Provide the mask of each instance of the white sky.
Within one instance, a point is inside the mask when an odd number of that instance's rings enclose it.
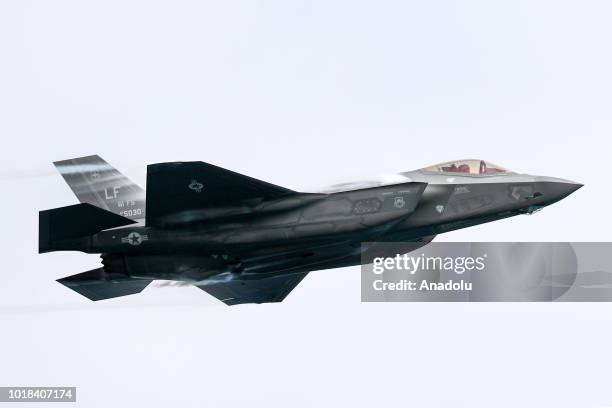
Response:
[[[76,203],[75,198],[51,165],[51,161],[97,153],[143,186],[147,162],[201,160],[297,190],[417,168],[453,159],[481,157],[515,171],[571,179],[586,186],[567,199],[531,217],[519,217],[439,236],[439,240],[494,241],[608,241],[610,228],[610,137],[612,133],[612,3],[605,1],[422,2],[298,1],[165,2],[153,1],[4,1],[0,5],[0,149],[3,226],[0,298],[0,385],[77,385],[79,406],[283,407],[412,405],[422,407],[612,407],[611,377],[612,305],[604,304],[361,304],[358,267],[311,273],[282,304],[227,307],[196,288],[149,288],[140,295],[93,304],[53,281],[99,265],[97,256],[74,253],[37,254],[37,210]]]

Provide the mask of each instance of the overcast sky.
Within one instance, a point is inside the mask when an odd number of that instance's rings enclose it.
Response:
[[[530,217],[522,216],[438,236],[438,240],[475,241],[608,241],[610,234],[612,102],[612,4],[608,1],[385,1],[373,2],[351,1],[3,1],[0,7],[0,181],[3,221],[0,299],[0,385],[78,386],[78,406],[290,407],[414,405],[420,407],[612,407],[611,377],[612,307],[608,304],[360,304],[359,268],[345,268],[312,273],[280,304],[227,307],[197,288],[151,286],[140,295],[92,303],[53,280],[97,267],[99,257],[77,253],[37,254],[38,210],[73,204],[77,201],[50,162],[97,153],[144,187],[146,164],[174,160],[202,160],[295,190],[309,190],[335,183],[413,169],[452,159],[483,158],[518,172],[560,177],[585,183],[585,187],[567,199]]]

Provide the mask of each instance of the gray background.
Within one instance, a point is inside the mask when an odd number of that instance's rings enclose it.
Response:
[[[483,158],[520,172],[569,178],[587,184],[573,196],[533,216],[522,216],[440,236],[440,240],[473,241],[609,241],[611,100],[612,90],[612,5],[607,1],[322,2],[274,1],[189,2],[123,1],[5,1],[0,4],[0,91],[1,179],[3,224],[0,299],[0,385],[77,385],[79,407],[133,406],[144,401],[148,406],[229,407],[385,406],[396,403],[418,406],[513,407],[611,407],[612,304],[360,304],[359,267],[314,272],[281,304],[227,307],[196,288],[155,285],[137,296],[92,304],[53,281],[98,266],[97,256],[74,253],[37,254],[37,210],[77,202],[50,162],[96,152],[143,186],[146,163],[177,160],[203,160],[286,187],[306,190],[338,182],[407,170],[458,158]]]

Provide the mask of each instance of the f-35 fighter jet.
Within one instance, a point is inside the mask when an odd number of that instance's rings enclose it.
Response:
[[[281,302],[310,271],[360,264],[368,242],[412,242],[414,249],[431,241],[437,234],[521,214],[529,214],[562,199],[580,188],[581,184],[566,180],[515,173],[483,160],[459,160],[399,174],[391,182],[376,181],[341,185],[320,193],[301,193],[202,162],[173,162],[148,165],[146,192],[97,156],[88,156],[54,163],[81,203],[39,212],[39,252],[76,251],[101,254],[102,267],[57,280],[92,301],[139,293],[153,280],[171,280],[191,283],[227,304]]]

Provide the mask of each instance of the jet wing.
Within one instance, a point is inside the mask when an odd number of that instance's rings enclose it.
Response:
[[[215,283],[208,283],[196,286],[228,305],[232,305],[250,303],[264,303],[281,302],[301,281],[309,272],[276,276],[258,279],[251,279],[245,280],[239,279]]]
[[[223,215],[239,214],[248,210],[248,203],[256,200],[273,198],[295,193],[294,191],[234,172],[203,162],[172,162],[149,165],[147,169],[146,210],[146,226],[157,225],[195,221]]]

